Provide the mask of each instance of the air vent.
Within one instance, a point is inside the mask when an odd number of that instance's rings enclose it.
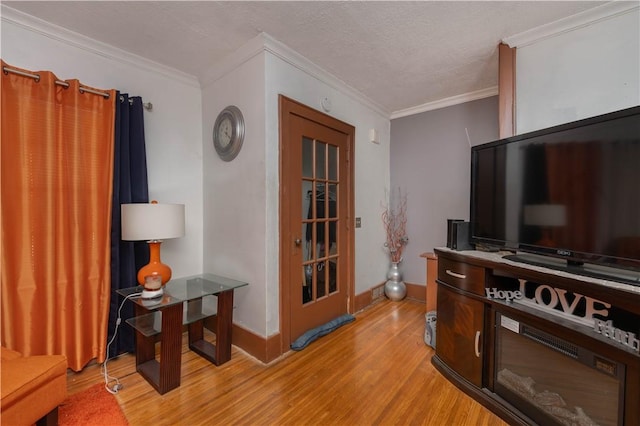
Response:
[[[578,347],[570,343],[563,340],[527,326],[523,325],[522,335],[527,337],[547,347],[557,351],[573,358],[578,359]]]

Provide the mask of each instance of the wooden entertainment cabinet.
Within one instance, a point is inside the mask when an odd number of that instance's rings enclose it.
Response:
[[[489,253],[476,251],[454,251],[447,248],[439,248],[434,251],[438,257],[436,351],[431,363],[446,377],[462,390],[511,424],[529,425],[564,424],[562,416],[576,416],[575,424],[640,425],[640,321],[640,286],[586,277],[503,259],[503,253]]]

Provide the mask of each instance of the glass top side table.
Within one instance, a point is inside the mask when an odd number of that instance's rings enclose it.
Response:
[[[186,324],[188,329],[189,349],[216,365],[220,365],[230,360],[231,356],[233,297],[234,289],[249,285],[247,283],[211,274],[202,274],[172,280],[165,285],[162,297],[155,299],[144,299],[134,296],[130,298],[135,308],[135,316],[125,321],[136,330],[136,369],[161,395],[180,385],[182,325]],[[216,345],[204,340],[204,319],[216,315],[215,327]],[[217,295],[217,313],[204,312],[202,305],[202,297]],[[116,290],[119,295],[127,297],[142,291],[142,286]],[[155,350],[156,335],[160,334],[160,361],[156,361]],[[187,304],[187,311],[183,313],[183,303]]]

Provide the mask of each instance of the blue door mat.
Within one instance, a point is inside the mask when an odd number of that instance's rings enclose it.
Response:
[[[345,324],[349,323],[355,320],[354,316],[350,314],[345,314],[325,324],[310,330],[306,332],[292,343],[291,343],[290,347],[292,350],[299,351],[303,349],[317,339],[331,332]]]

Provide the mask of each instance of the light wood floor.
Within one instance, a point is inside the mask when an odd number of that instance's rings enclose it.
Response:
[[[384,300],[357,314],[355,321],[316,341],[300,352],[291,352],[266,366],[233,346],[232,360],[218,368],[189,351],[183,338],[183,360],[181,386],[163,395],[157,394],[153,388],[135,372],[135,358],[130,354],[108,362],[109,374],[119,378],[124,387],[116,397],[131,425],[317,425],[406,425],[410,424],[443,425],[505,425],[499,418],[457,389],[432,367],[430,360],[434,351],[424,344],[424,304],[412,301],[393,302]],[[100,366],[94,365],[68,377],[68,393],[72,394],[101,381]],[[216,336],[209,334],[205,337],[213,342]]]

